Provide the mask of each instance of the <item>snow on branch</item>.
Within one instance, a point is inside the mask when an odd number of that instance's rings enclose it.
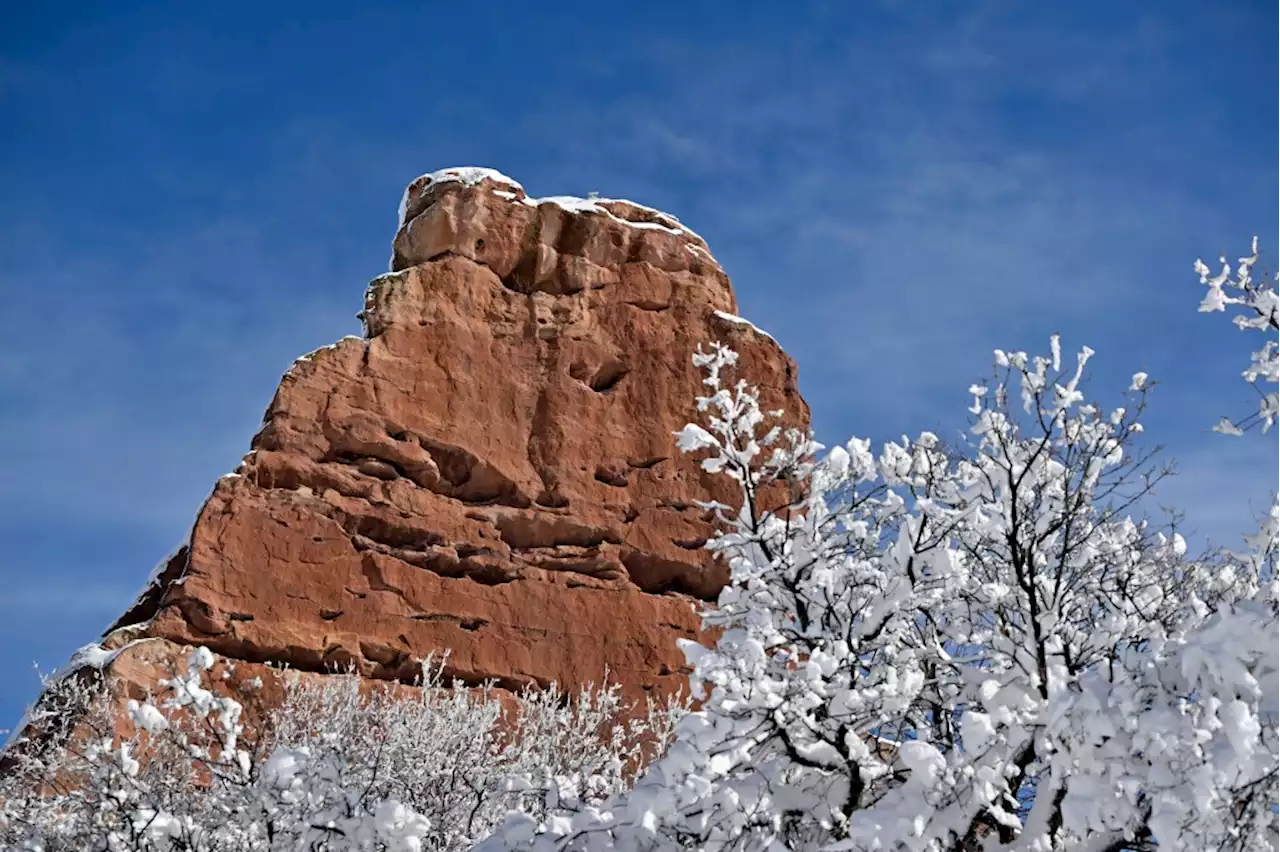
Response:
[[[1230,307],[1239,309],[1231,319],[1237,328],[1246,331],[1259,331],[1268,338],[1262,347],[1252,353],[1250,366],[1242,372],[1243,379],[1256,388],[1261,398],[1257,412],[1236,421],[1224,416],[1213,430],[1228,435],[1237,436],[1259,423],[1265,433],[1271,428],[1280,409],[1280,397],[1275,390],[1266,390],[1266,386],[1280,383],[1280,341],[1276,340],[1280,327],[1280,297],[1277,292],[1280,274],[1268,277],[1254,278],[1254,268],[1259,259],[1258,238],[1254,236],[1250,255],[1239,259],[1234,273],[1226,257],[1220,257],[1221,269],[1216,275],[1201,259],[1196,261],[1195,270],[1203,284],[1209,288],[1198,309],[1202,312],[1224,312]]]
[[[1088,346],[1067,360],[1055,335],[1046,355],[996,351],[991,380],[971,387],[970,427],[949,446],[931,432],[885,444],[878,456],[859,438],[815,460],[819,448],[808,435],[782,431],[748,383],[726,379],[738,357],[720,345],[694,355],[709,390],[697,403],[704,420],[679,432],[679,446],[740,486],[740,508],[714,507],[727,528],[708,545],[729,561],[732,581],[703,619],[720,637],[713,647],[683,642],[700,708],[679,721],[671,747],[630,789],[601,802],[513,815],[480,850],[904,850],[915,852],[1142,850],[1271,849],[1275,835],[1277,636],[1274,531],[1255,537],[1251,556],[1193,560],[1181,535],[1129,514],[1169,470],[1143,445],[1142,417],[1154,382],[1140,372],[1107,407],[1087,396]],[[760,495],[779,485],[793,500],[769,509]]]
[[[57,740],[29,743],[4,756],[11,762],[0,779],[0,848],[51,852],[95,850],[114,852],[210,852],[217,850],[382,850],[389,852],[466,849],[514,810],[543,816],[550,804],[592,804],[621,790],[655,750],[665,748],[680,704],[650,705],[648,714],[631,715],[616,684],[569,695],[556,688],[523,694],[506,703],[490,689],[444,683],[442,662],[426,661],[422,690],[385,686],[363,690],[356,674],[284,679],[284,701],[250,731],[241,701],[253,700],[261,679],[247,680],[237,693],[207,648],[190,652],[185,670],[162,682],[160,696],[125,703],[129,732],[119,734],[120,703],[97,682],[67,677],[50,684],[62,717],[76,723]]]

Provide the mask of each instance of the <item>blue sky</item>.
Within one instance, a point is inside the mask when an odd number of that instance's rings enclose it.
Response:
[[[1094,388],[1118,391],[1139,368],[1160,380],[1146,434],[1167,447],[1183,473],[1164,490],[1200,534],[1229,542],[1276,484],[1276,441],[1254,435],[1233,442],[1206,431],[1220,414],[1244,414],[1255,403],[1238,375],[1256,344],[1219,317],[1199,316],[1195,257],[1242,253],[1254,232],[1276,257],[1276,5],[1267,2],[1061,3],[382,3],[115,3],[8,4],[0,14],[0,673],[0,728],[12,723],[38,687],[31,663],[53,669],[123,610],[156,561],[180,541],[215,478],[237,465],[283,370],[300,354],[359,330],[355,317],[366,282],[385,269],[400,190],[415,175],[449,165],[491,165],[519,179],[531,193],[624,196],[674,213],[705,237],[736,284],[743,314],[771,332],[797,359],[820,439],[885,438],[929,428],[950,434],[963,423],[967,385],[987,372],[992,347],[1042,350],[1049,333],[1095,348]]]

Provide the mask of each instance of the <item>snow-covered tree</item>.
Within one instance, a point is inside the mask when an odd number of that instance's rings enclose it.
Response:
[[[9,750],[0,788],[0,849],[157,852],[232,850],[305,850],[410,852],[467,848],[513,809],[541,815],[553,787],[561,801],[588,804],[621,791],[656,749],[664,749],[680,705],[651,706],[648,716],[629,715],[616,684],[569,695],[556,688],[503,698],[491,689],[444,685],[442,666],[426,662],[423,690],[362,686],[355,675],[334,674],[321,678],[285,679],[284,700],[252,731],[246,728],[242,703],[261,681],[249,681],[238,694],[214,667],[214,656],[201,647],[190,654],[186,672],[164,682],[157,699],[127,702],[128,726],[120,726],[119,703],[92,678],[70,675],[49,686],[36,723],[44,737]]]
[[[1046,355],[995,351],[990,380],[971,386],[968,428],[946,440],[927,432],[873,449],[857,438],[821,457],[811,436],[778,427],[747,382],[725,383],[737,355],[719,345],[695,355],[710,392],[697,403],[706,420],[679,433],[679,446],[740,486],[740,506],[709,504],[725,530],[708,544],[730,564],[732,581],[704,619],[720,636],[712,649],[684,642],[701,708],[690,714],[654,708],[647,719],[624,724],[617,690],[525,694],[511,717],[485,690],[443,689],[437,667],[412,701],[391,690],[364,694],[350,676],[296,681],[263,733],[247,736],[240,703],[210,685],[212,656],[197,649],[186,673],[165,682],[163,700],[129,703],[133,736],[118,736],[109,705],[75,677],[59,682],[51,719],[96,719],[45,749],[16,750],[0,792],[0,843],[33,850],[460,849],[497,827],[479,850],[900,850],[904,852],[1095,852],[1276,849],[1280,689],[1276,572],[1280,511],[1276,506],[1241,550],[1193,558],[1176,528],[1132,516],[1167,471],[1143,445],[1142,418],[1153,383],[1140,372],[1109,406],[1085,396],[1090,348],[1066,360],[1055,336]],[[1210,290],[1202,310],[1242,306],[1237,325],[1269,335],[1244,378],[1276,383],[1276,292],[1252,281],[1257,242],[1232,281],[1196,265]],[[1268,392],[1257,415],[1224,431],[1274,422],[1277,396]],[[660,753],[631,787],[629,774]]]
[[[1225,312],[1230,305],[1240,309],[1231,319],[1240,330],[1260,331],[1267,338],[1262,348],[1252,353],[1250,366],[1241,375],[1254,387],[1261,398],[1258,411],[1234,423],[1230,417],[1222,417],[1214,430],[1236,436],[1260,422],[1264,432],[1269,430],[1280,411],[1280,399],[1275,390],[1266,390],[1265,386],[1280,383],[1280,342],[1276,339],[1280,324],[1280,296],[1277,291],[1280,280],[1280,271],[1273,276],[1255,279],[1254,268],[1259,260],[1258,241],[1256,235],[1252,242],[1250,256],[1239,258],[1234,278],[1226,257],[1220,258],[1221,270],[1216,276],[1202,260],[1196,260],[1195,270],[1209,290],[1200,306],[1200,312]]]
[[[722,632],[714,648],[684,643],[702,707],[679,722],[671,749],[626,793],[599,805],[551,803],[548,817],[517,813],[479,849],[928,850],[1253,850],[1276,848],[1277,674],[1276,513],[1243,553],[1192,559],[1179,532],[1129,516],[1166,471],[1140,444],[1150,380],[1140,372],[1110,407],[1085,397],[1088,347],[1067,363],[1054,336],[1047,357],[996,351],[991,381],[972,386],[969,429],[949,443],[930,433],[886,444],[877,457],[866,440],[853,439],[816,462],[817,445],[807,436],[769,424],[780,412],[762,412],[754,388],[721,380],[737,356],[719,345],[696,356],[712,393],[698,401],[708,420],[679,433],[682,450],[707,453],[703,466],[739,482],[743,501],[738,509],[715,505],[727,530],[708,545],[729,560],[733,580],[704,621]]]

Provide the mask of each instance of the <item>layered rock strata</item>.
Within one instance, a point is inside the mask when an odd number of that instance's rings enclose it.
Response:
[[[204,645],[227,658],[317,672],[348,666],[371,678],[412,680],[427,653],[449,651],[449,673],[471,682],[493,679],[502,687],[599,682],[608,670],[630,693],[665,692],[687,684],[676,639],[699,636],[698,602],[714,600],[728,572],[703,546],[713,529],[699,500],[736,501],[732,484],[676,451],[673,434],[695,417],[694,399],[706,389],[690,358],[698,345],[720,340],[738,351],[743,375],[760,386],[763,404],[784,410],[792,424],[808,423],[794,364],[772,339],[738,316],[730,282],[702,239],[671,216],[627,201],[528,197],[519,184],[489,169],[451,169],[420,177],[406,190],[390,271],[370,283],[361,315],[365,332],[302,357],[287,371],[241,466],[217,482],[186,543],[160,570],[143,596],[115,625],[108,644],[151,637],[171,646]]]

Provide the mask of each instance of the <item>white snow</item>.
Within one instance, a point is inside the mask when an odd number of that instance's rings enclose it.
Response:
[[[108,650],[95,643],[90,643],[77,650],[68,664],[68,668],[73,671],[80,668],[89,667],[100,670],[110,663],[118,654],[118,650]]]
[[[553,196],[538,198],[522,195],[524,188],[519,182],[494,169],[483,167],[467,166],[445,168],[419,177],[409,183],[410,188],[427,178],[432,186],[443,183],[460,183],[466,186],[474,186],[486,180],[505,185],[517,191],[513,192],[508,189],[492,189],[492,194],[505,200],[536,208],[544,204],[552,204],[568,212],[604,215],[630,227],[663,231],[677,235],[686,235],[702,241],[700,236],[684,225],[674,215],[625,199],[585,198],[573,196]],[[620,217],[606,209],[603,204],[623,203],[667,221],[669,225],[659,221],[633,221]],[[409,187],[405,189],[398,211],[398,228],[404,227],[409,199]]]
[[[44,680],[44,689],[86,668],[101,671],[126,650],[141,642],[151,639],[140,639],[126,644],[115,650],[107,650],[97,643],[85,644],[74,653],[69,661]],[[10,745],[16,741],[30,722],[32,707],[28,707],[19,721],[8,733],[6,740],[0,747],[0,753],[4,752]]]
[[[346,335],[335,343],[325,345],[302,355],[295,359],[294,364],[312,360],[322,351],[335,350],[343,341],[350,340],[364,341],[363,337],[356,335]]]
[[[121,653],[139,643],[152,640],[145,638],[128,643],[116,649],[111,650],[103,647],[97,643],[88,643],[77,650],[66,664],[54,672],[47,682],[52,683],[58,681],[86,668],[91,668],[100,672],[113,662]]]
[[[713,312],[717,317],[733,323],[747,326],[759,334],[771,340],[775,340],[772,336],[758,327],[748,320],[740,316],[731,314],[717,310]]]
[[[675,217],[652,208],[625,199],[583,198],[572,196],[551,196],[540,198],[523,197],[519,202],[532,207],[550,204],[572,213],[603,215],[626,226],[641,229],[658,230],[674,235],[690,236],[702,241],[700,236],[685,226]],[[638,221],[629,220],[617,215],[609,210],[603,205],[609,203],[622,203],[661,217],[671,222],[669,226],[660,222]]]
[[[214,665],[215,659],[211,651],[206,646],[201,646],[191,652],[188,657],[189,663],[192,667],[197,667],[202,670],[209,670]]]
[[[410,187],[427,178],[431,185],[443,183],[459,182],[467,186],[473,186],[487,179],[514,187],[523,191],[522,184],[494,169],[483,167],[465,166],[463,167],[450,167],[420,176],[410,183]],[[398,228],[404,227],[409,197],[409,190],[408,186],[402,197],[398,212]]]
[[[523,202],[531,206],[540,206],[546,204],[555,205],[569,212],[584,212],[603,213],[607,212],[598,203],[599,199],[585,199],[573,196],[550,196],[541,198],[525,198]]]
[[[1233,423],[1229,417],[1224,416],[1219,419],[1218,424],[1213,427],[1212,431],[1222,434],[1238,437],[1245,433]]]
[[[153,704],[149,702],[141,703],[135,699],[130,699],[127,704],[127,712],[136,727],[154,734],[165,730],[169,727],[167,717]]]
[[[354,340],[367,343],[366,338],[358,335],[346,335],[338,341],[334,343],[319,347],[296,358],[292,365],[285,371],[284,377],[289,376],[297,365],[314,360],[316,356],[322,352],[337,349],[339,345],[348,340]],[[265,421],[259,432],[266,426]]]

